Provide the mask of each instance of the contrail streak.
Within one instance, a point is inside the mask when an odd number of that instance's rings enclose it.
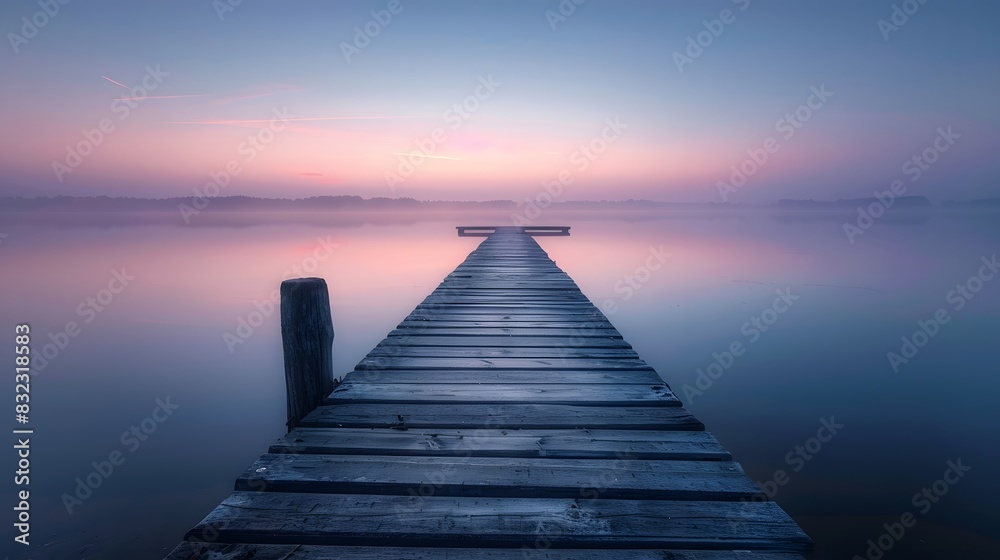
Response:
[[[126,89],[133,89],[104,75],[100,76],[110,82]]]

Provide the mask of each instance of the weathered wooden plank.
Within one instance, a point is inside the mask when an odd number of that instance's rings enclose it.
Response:
[[[537,404],[456,405],[448,404],[341,404],[334,406],[320,406],[299,424],[304,427],[394,428],[398,429],[421,428],[557,429],[572,428],[638,430],[703,430],[705,426],[683,407],[615,407]]]
[[[585,303],[578,300],[559,299],[573,293],[580,294],[579,288],[552,290],[504,289],[500,290],[492,289],[480,289],[476,288],[444,286],[428,296],[428,305],[439,304],[443,305],[456,304],[463,302],[490,304],[495,301],[501,303],[517,297],[520,302],[526,301],[550,302],[556,305],[567,303]],[[533,300],[519,299],[520,295],[536,298]],[[466,300],[467,295],[482,298],[477,300],[472,299]]]
[[[454,279],[459,278],[474,279],[479,277],[488,278],[492,275],[523,275],[552,276],[568,282],[573,279],[547,259],[523,259],[493,255],[489,257],[491,264],[485,262],[465,263],[461,264],[451,273],[447,275],[445,279]]]
[[[555,548],[589,548],[744,549],[807,552],[813,543],[774,502],[746,502],[572,499],[546,498],[527,499],[511,498],[421,497],[287,493],[273,492],[234,492],[187,535],[193,539],[211,529],[217,531],[219,542],[291,544],[329,544],[367,546],[391,543],[403,546],[530,547],[543,537]]]
[[[456,279],[454,280],[448,280],[442,283],[442,287],[449,289],[470,288],[499,288],[511,290],[527,289],[556,291],[577,290],[579,289],[575,283],[554,281],[519,281],[510,279],[478,280],[472,281],[465,279]]]
[[[529,279],[556,280],[568,282],[572,281],[571,277],[557,267],[550,265],[538,265],[540,266],[532,270],[524,270],[520,271],[505,268],[491,271],[477,270],[467,270],[457,269],[446,276],[446,280],[455,279]],[[515,266],[522,263],[507,261],[511,264]]]
[[[442,282],[441,286],[450,286],[454,285],[501,282],[528,284],[555,284],[571,286],[576,286],[575,282],[565,273],[542,273],[534,272],[528,273],[506,272],[470,272],[463,273],[454,273],[447,276]]]
[[[451,457],[496,457],[604,459],[627,457],[638,459],[729,461],[732,457],[711,434],[701,431],[625,430],[564,430],[436,429],[413,429],[407,430],[351,428],[297,428],[271,446],[269,453],[293,453]]]
[[[590,370],[595,371],[621,369],[653,369],[641,359],[627,358],[578,358],[554,356],[550,358],[464,358],[460,357],[446,358],[377,357],[365,358],[357,365],[355,369],[465,369],[488,368],[554,370]]]
[[[514,260],[537,261],[543,262],[551,266],[555,264],[545,251],[540,249],[536,250],[529,247],[519,247],[503,248],[481,244],[477,249],[468,255],[462,264],[480,264],[488,266],[495,261],[496,256]],[[482,251],[478,251],[481,247]]]
[[[436,315],[440,314],[445,315],[465,314],[480,315],[518,315],[554,317],[569,317],[574,318],[578,316],[597,317],[606,320],[606,316],[593,305],[562,305],[544,304],[520,306],[501,304],[455,304],[433,303],[428,305],[420,304],[414,309],[413,313]]]
[[[499,267],[495,270],[478,270],[471,266],[465,269],[457,268],[445,277],[445,281],[458,280],[488,280],[500,278],[505,279],[519,276],[531,278],[552,278],[564,282],[570,283],[574,280],[552,262],[545,259],[526,259],[493,255],[488,257],[494,266]],[[516,270],[515,267],[530,268],[532,270]],[[465,263],[474,265],[485,263]]]
[[[610,328],[611,324],[604,315],[587,312],[574,314],[570,313],[481,313],[469,311],[460,311],[456,312],[446,311],[435,312],[424,310],[415,310],[403,320],[408,321],[435,321],[447,322],[458,321],[480,321],[495,322],[499,321],[524,322],[587,324],[601,325],[605,328]]]
[[[528,308],[535,304],[551,307],[575,308],[592,307],[592,303],[585,299],[580,299],[581,293],[577,290],[570,292],[550,292],[543,294],[537,294],[526,292],[519,292],[499,291],[486,293],[468,290],[443,294],[432,293],[419,304],[424,306],[439,305],[445,305],[473,307],[478,306],[504,306],[517,308],[522,306]]]
[[[515,272],[519,268],[523,269],[530,268],[526,272],[538,274],[550,273],[557,274],[565,274],[551,259],[545,256],[518,255],[510,253],[499,253],[495,253],[479,255],[476,260],[467,260],[459,264],[452,274],[461,275],[466,271],[482,268],[489,269],[497,269],[495,273],[506,273]]]
[[[622,335],[614,328],[590,328],[586,326],[566,327],[462,327],[451,326],[445,327],[434,324],[408,326],[404,328],[398,328],[390,332],[388,336],[418,336],[422,334],[433,336],[514,336],[535,337],[546,336],[578,338],[583,337],[593,337],[623,339]]]
[[[383,348],[402,347],[412,345],[420,347],[507,348],[622,348],[632,349],[631,345],[625,341],[620,339],[601,338],[563,337],[488,336],[466,337],[444,336],[423,336],[418,339],[402,336],[395,336],[384,339],[376,348]]]
[[[475,254],[471,254],[460,265],[468,264],[471,265],[492,265],[508,263],[529,263],[541,267],[554,267],[556,263],[544,251],[532,252],[523,248],[515,248],[508,250],[501,250],[494,248],[480,246]]]
[[[524,260],[537,260],[549,263],[554,263],[544,250],[538,251],[532,251],[523,247],[512,248],[506,251],[481,245],[483,252],[471,252],[461,264],[470,264],[487,266],[491,266],[494,261],[492,258],[500,254],[506,254],[508,258],[519,257]]]
[[[346,382],[339,385],[324,401],[327,405],[344,404],[380,403],[475,404],[485,405],[504,403],[592,405],[628,407],[639,406],[680,406],[680,401],[665,385],[607,384],[547,384],[543,383],[527,384],[476,383],[450,384],[405,384],[358,382]]]
[[[324,454],[264,454],[236,480],[235,491],[250,491],[419,496],[595,499],[725,501],[767,499],[738,464],[730,461],[682,461],[638,460],[625,457],[612,460],[592,459],[462,457],[396,457],[357,455],[343,456]]]
[[[533,290],[523,289],[512,293],[510,290],[502,288],[493,288],[479,289],[471,288],[451,290],[452,289],[439,287],[426,297],[433,298],[447,299],[450,297],[461,295],[462,298],[467,297],[501,297],[505,298],[516,297],[536,298],[547,299],[555,299],[572,298],[578,300],[586,300],[586,297],[578,290],[571,291],[555,292],[551,290]]]
[[[582,330],[587,329],[615,330],[611,322],[585,321],[554,321],[548,320],[528,321],[508,319],[491,319],[487,317],[472,319],[453,316],[449,319],[440,318],[436,319],[422,318],[413,318],[409,317],[399,324],[397,328],[465,328],[469,327],[490,328],[544,328],[553,329],[557,328]]]
[[[469,254],[466,259],[466,262],[493,262],[496,257],[524,260],[539,260],[543,261],[554,262],[542,248],[538,244],[531,245],[523,243],[505,245],[488,240],[480,244],[476,251]]]
[[[559,268],[552,265],[533,267],[524,267],[518,270],[515,265],[508,267],[496,265],[494,269],[467,267],[460,266],[445,278],[516,278],[547,279],[557,279],[571,282],[571,277]]]
[[[542,261],[536,263],[518,262],[511,262],[507,264],[499,264],[495,260],[493,264],[481,263],[468,263],[460,264],[448,277],[456,277],[483,274],[502,274],[547,275],[557,276],[566,279],[571,277],[553,265]]]
[[[448,276],[468,276],[472,274],[481,275],[498,274],[520,274],[557,275],[567,279],[572,279],[552,261],[545,257],[538,258],[534,257],[522,258],[494,254],[485,256],[487,260],[466,261],[459,264]]]
[[[465,308],[488,307],[506,307],[518,309],[531,309],[536,305],[551,308],[560,308],[569,310],[588,309],[597,309],[591,302],[576,298],[561,297],[556,293],[548,297],[542,296],[519,297],[514,294],[508,294],[504,296],[493,295],[464,296],[460,298],[450,297],[434,297],[430,296],[420,302],[419,307],[458,307]]]
[[[456,229],[459,236],[479,237],[480,236],[491,237],[497,234],[512,233],[523,234],[529,236],[568,236],[571,226],[539,226],[525,225],[523,226],[457,226]]]
[[[405,322],[427,321],[436,322],[453,322],[457,321],[468,322],[478,321],[489,322],[508,322],[517,323],[534,322],[542,324],[570,324],[577,325],[586,324],[608,328],[614,328],[605,316],[591,313],[571,314],[558,314],[498,313],[444,312],[437,313],[420,310],[416,310],[404,318]]]
[[[511,305],[539,303],[546,304],[564,304],[593,305],[581,292],[548,292],[543,294],[525,293],[512,294],[504,290],[497,290],[481,292],[468,290],[459,298],[445,294],[431,293],[421,303],[425,305],[439,304],[462,305],[494,304]]]
[[[647,370],[618,370],[596,371],[569,370],[565,371],[547,371],[540,375],[537,371],[525,370],[477,369],[475,370],[358,370],[348,373],[342,382],[371,383],[419,384],[480,383],[533,384],[541,382],[548,384],[625,384],[658,385],[665,383],[655,371]]]
[[[481,283],[493,283],[502,282],[507,284],[534,285],[548,286],[553,285],[558,285],[576,288],[576,284],[568,276],[552,274],[471,273],[463,275],[451,275],[445,278],[441,285],[445,287],[462,286],[467,286],[471,287]]]
[[[492,328],[517,328],[562,329],[573,329],[577,331],[590,330],[608,330],[617,332],[613,324],[605,319],[588,316],[560,316],[544,317],[538,316],[496,315],[453,314],[445,316],[432,316],[424,313],[405,316],[400,324],[418,328],[456,328],[473,327],[472,323],[481,323]]]
[[[609,358],[640,359],[638,354],[630,348],[586,348],[574,347],[568,344],[564,346],[552,345],[545,347],[512,347],[508,346],[498,347],[450,347],[407,344],[403,345],[382,342],[367,355],[371,357],[385,356],[416,357],[455,357],[488,358],[504,357],[517,358],[545,358],[549,357],[564,358]]]
[[[508,273],[512,270],[505,268],[508,266],[512,267],[531,268],[530,273],[548,273],[565,274],[552,260],[545,256],[515,255],[517,254],[495,252],[490,254],[482,254],[475,260],[467,260],[457,266],[454,274],[460,274],[464,268],[472,269],[477,267],[488,268],[493,267],[501,269],[497,273]]]
[[[689,551],[656,549],[606,550],[548,549],[545,542],[541,540],[539,549],[438,548],[360,547],[309,545],[229,544],[210,544],[198,542],[183,542],[176,547],[165,560],[420,560],[805,560],[800,555],[788,553],[746,551]]]
[[[451,275],[446,277],[440,285],[445,288],[461,286],[468,287],[487,287],[491,284],[506,283],[503,285],[513,285],[522,288],[533,288],[543,290],[553,289],[549,286],[571,287],[576,288],[575,282],[568,276],[562,276],[552,275],[553,278],[542,277],[538,275],[522,275],[505,273],[471,274],[463,275]]]

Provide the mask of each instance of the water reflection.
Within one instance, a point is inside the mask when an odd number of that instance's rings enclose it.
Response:
[[[999,388],[993,351],[1000,325],[1000,283],[988,284],[897,374],[889,366],[885,355],[946,302],[945,294],[978,270],[980,258],[996,253],[1000,225],[982,217],[938,215],[882,221],[851,245],[837,220],[825,216],[752,213],[547,215],[539,223],[572,226],[572,237],[540,237],[540,243],[667,381],[758,482],[773,481],[779,469],[790,477],[774,496],[819,541],[822,558],[864,554],[865,540],[881,534],[881,524],[911,508],[911,495],[940,477],[947,461],[961,457],[974,470],[911,529],[920,536],[900,542],[897,557],[929,557],[947,547],[999,545],[990,501],[1000,489],[989,473],[1000,465],[994,442],[1000,436],[993,398]],[[37,345],[51,344],[59,350],[34,380],[33,538],[50,544],[33,558],[159,558],[230,491],[235,477],[283,431],[284,394],[278,325],[271,298],[282,278],[291,275],[322,276],[330,286],[335,325],[335,371],[345,374],[481,241],[456,236],[454,225],[508,224],[505,214],[424,216],[323,214],[251,215],[207,213],[186,227],[173,215],[95,215],[9,217],[0,254],[0,313],[10,322],[30,321]],[[63,500],[115,449],[124,452],[124,462],[69,516]],[[122,434],[149,416],[156,400],[169,397],[181,407],[133,452],[122,443]],[[808,459],[795,452],[832,416],[846,427]],[[136,278],[98,310],[85,304],[108,285],[118,270]],[[798,298],[753,337],[744,326],[767,318],[779,290]],[[668,255],[655,270],[642,271],[652,253]],[[724,354],[738,341],[746,350],[730,361]],[[709,387],[698,375],[717,362]],[[63,339],[69,321],[78,323],[79,334]]]

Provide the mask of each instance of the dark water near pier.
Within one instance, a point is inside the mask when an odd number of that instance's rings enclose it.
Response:
[[[942,216],[880,222],[851,245],[836,219],[749,213],[738,215],[619,216],[615,219],[552,215],[539,222],[573,226],[572,237],[539,238],[541,245],[590,297],[746,469],[817,540],[817,558],[865,557],[867,542],[908,511],[918,520],[884,558],[992,558],[1000,547],[996,498],[1000,493],[999,409],[1000,278],[970,281],[1000,249],[1000,221],[996,215]],[[231,490],[234,479],[283,432],[285,402],[278,320],[268,299],[286,274],[323,276],[330,285],[335,327],[335,370],[345,374],[479,243],[477,238],[457,238],[453,226],[503,222],[503,218],[440,217],[426,220],[383,215],[366,218],[318,215],[213,219],[191,226],[152,216],[0,217],[0,317],[12,343],[15,323],[30,322],[35,348],[48,363],[32,378],[31,548],[4,544],[12,558],[160,558]],[[117,451],[122,462],[69,514],[62,498]],[[957,460],[971,469],[938,498],[932,487]],[[924,343],[894,370],[886,353],[903,354],[901,337]],[[812,440],[826,421],[844,425],[827,441]],[[657,270],[642,270],[651,255],[659,251],[671,254]],[[13,377],[0,388],[1,402],[13,403]],[[14,505],[11,478],[4,485],[4,509]],[[935,327],[927,322],[941,309],[948,321]],[[739,342],[744,353],[731,359],[723,353]],[[9,450],[1,463],[13,472],[15,455]],[[6,343],[0,356],[13,363],[12,344]],[[922,320],[934,336],[915,335]],[[178,406],[168,414],[156,411],[164,402]],[[913,500],[928,486],[934,499]],[[15,536],[7,522],[5,544]]]

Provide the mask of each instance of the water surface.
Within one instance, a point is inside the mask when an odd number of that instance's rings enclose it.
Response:
[[[996,346],[1000,329],[1000,275],[959,308],[948,293],[973,276],[1000,245],[1000,226],[994,216],[948,216],[884,221],[850,244],[836,218],[753,213],[722,215],[678,213],[665,216],[546,216],[539,222],[573,226],[572,237],[539,237],[540,244],[580,286],[746,469],[817,541],[817,558],[851,558],[884,532],[883,525],[912,510],[918,521],[885,558],[987,558],[1000,544],[995,503],[1000,487],[993,474],[1000,466]],[[10,334],[19,321],[32,324],[36,352],[53,339],[45,365],[32,379],[32,553],[13,548],[13,558],[160,558],[231,490],[235,478],[283,432],[285,399],[278,317],[270,313],[271,295],[286,275],[322,276],[329,283],[335,326],[335,371],[340,376],[349,370],[474,248],[480,239],[456,237],[453,226],[504,222],[505,217],[430,217],[304,215],[211,217],[187,227],[162,216],[3,217],[0,251],[0,313]],[[886,358],[941,308],[951,319],[897,372]],[[958,460],[972,468],[924,513],[910,500]],[[69,513],[63,498],[117,450],[124,461]],[[821,448],[798,455],[825,422],[844,425]],[[121,435],[144,421],[156,430],[138,443]],[[160,400],[178,406],[161,424],[150,421]],[[109,302],[103,288],[120,288],[115,274],[130,280]],[[722,353],[739,342],[744,353],[731,361]],[[754,316],[772,320],[766,331],[753,326]],[[12,383],[4,383],[2,399],[12,403]],[[64,335],[71,320],[79,327],[76,336]]]

